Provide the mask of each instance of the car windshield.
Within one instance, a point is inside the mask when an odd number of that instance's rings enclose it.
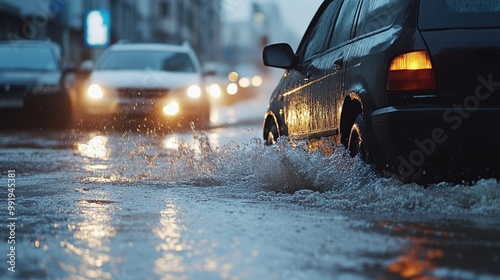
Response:
[[[55,71],[59,69],[57,60],[54,54],[50,48],[32,47],[27,47],[11,45],[6,45],[4,46],[0,46],[0,70],[18,70],[41,71]]]
[[[195,67],[190,57],[187,53],[164,51],[112,51],[105,57],[97,68],[100,70],[153,70],[177,72],[195,72]]]
[[[422,0],[420,3],[420,17],[419,22],[420,28],[424,30],[429,29],[467,28],[483,28],[500,27],[500,1],[496,0],[483,0],[479,1],[461,0]]]

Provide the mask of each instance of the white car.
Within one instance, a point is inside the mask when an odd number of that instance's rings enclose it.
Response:
[[[199,125],[208,125],[210,114],[210,104],[209,99],[202,84],[203,76],[199,62],[192,48],[188,45],[175,45],[142,43],[140,44],[117,44],[110,47],[101,55],[92,69],[84,86],[81,102],[84,116],[98,118],[112,117],[118,121],[141,120],[150,120],[156,123],[173,125],[192,122]]]

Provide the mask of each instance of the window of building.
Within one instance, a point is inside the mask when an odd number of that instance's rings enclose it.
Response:
[[[181,1],[177,3],[177,11],[178,21],[182,26],[184,23],[184,3]]]
[[[171,7],[170,6],[170,2],[160,2],[160,16],[163,17],[169,17],[170,15],[170,11]]]

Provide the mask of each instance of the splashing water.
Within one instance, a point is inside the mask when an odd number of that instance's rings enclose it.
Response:
[[[113,147],[103,177],[120,182],[134,182],[158,184],[169,186],[193,186],[200,187],[225,186],[239,191],[249,190],[252,195],[263,201],[283,201],[311,207],[320,207],[351,211],[426,214],[458,215],[467,214],[494,216],[500,216],[500,184],[495,180],[481,180],[473,186],[457,185],[446,183],[435,184],[425,188],[415,184],[405,184],[395,179],[382,178],[358,158],[352,158],[346,155],[346,151],[339,148],[332,155],[327,156],[319,152],[310,152],[304,146],[293,147],[286,141],[279,141],[275,146],[267,147],[260,139],[252,139],[249,143],[239,144],[235,142],[219,145],[207,134],[195,131],[191,140],[182,140],[181,136],[161,149],[163,138],[130,134],[123,135],[121,141],[107,141],[114,143],[119,143],[117,147]]]

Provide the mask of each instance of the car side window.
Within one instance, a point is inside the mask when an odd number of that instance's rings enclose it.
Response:
[[[360,36],[371,32],[391,26],[396,20],[403,6],[406,6],[399,0],[364,0],[361,9],[359,22],[356,31],[356,36]]]
[[[330,47],[334,47],[343,43],[351,39],[352,31],[354,26],[356,13],[359,1],[344,1],[333,33],[330,43]]]
[[[328,49],[328,44],[329,38],[339,11],[342,0],[336,0],[336,1],[332,1],[329,5],[324,11],[308,35],[308,40],[305,44],[306,48],[303,56],[303,60],[306,60],[311,57]]]

